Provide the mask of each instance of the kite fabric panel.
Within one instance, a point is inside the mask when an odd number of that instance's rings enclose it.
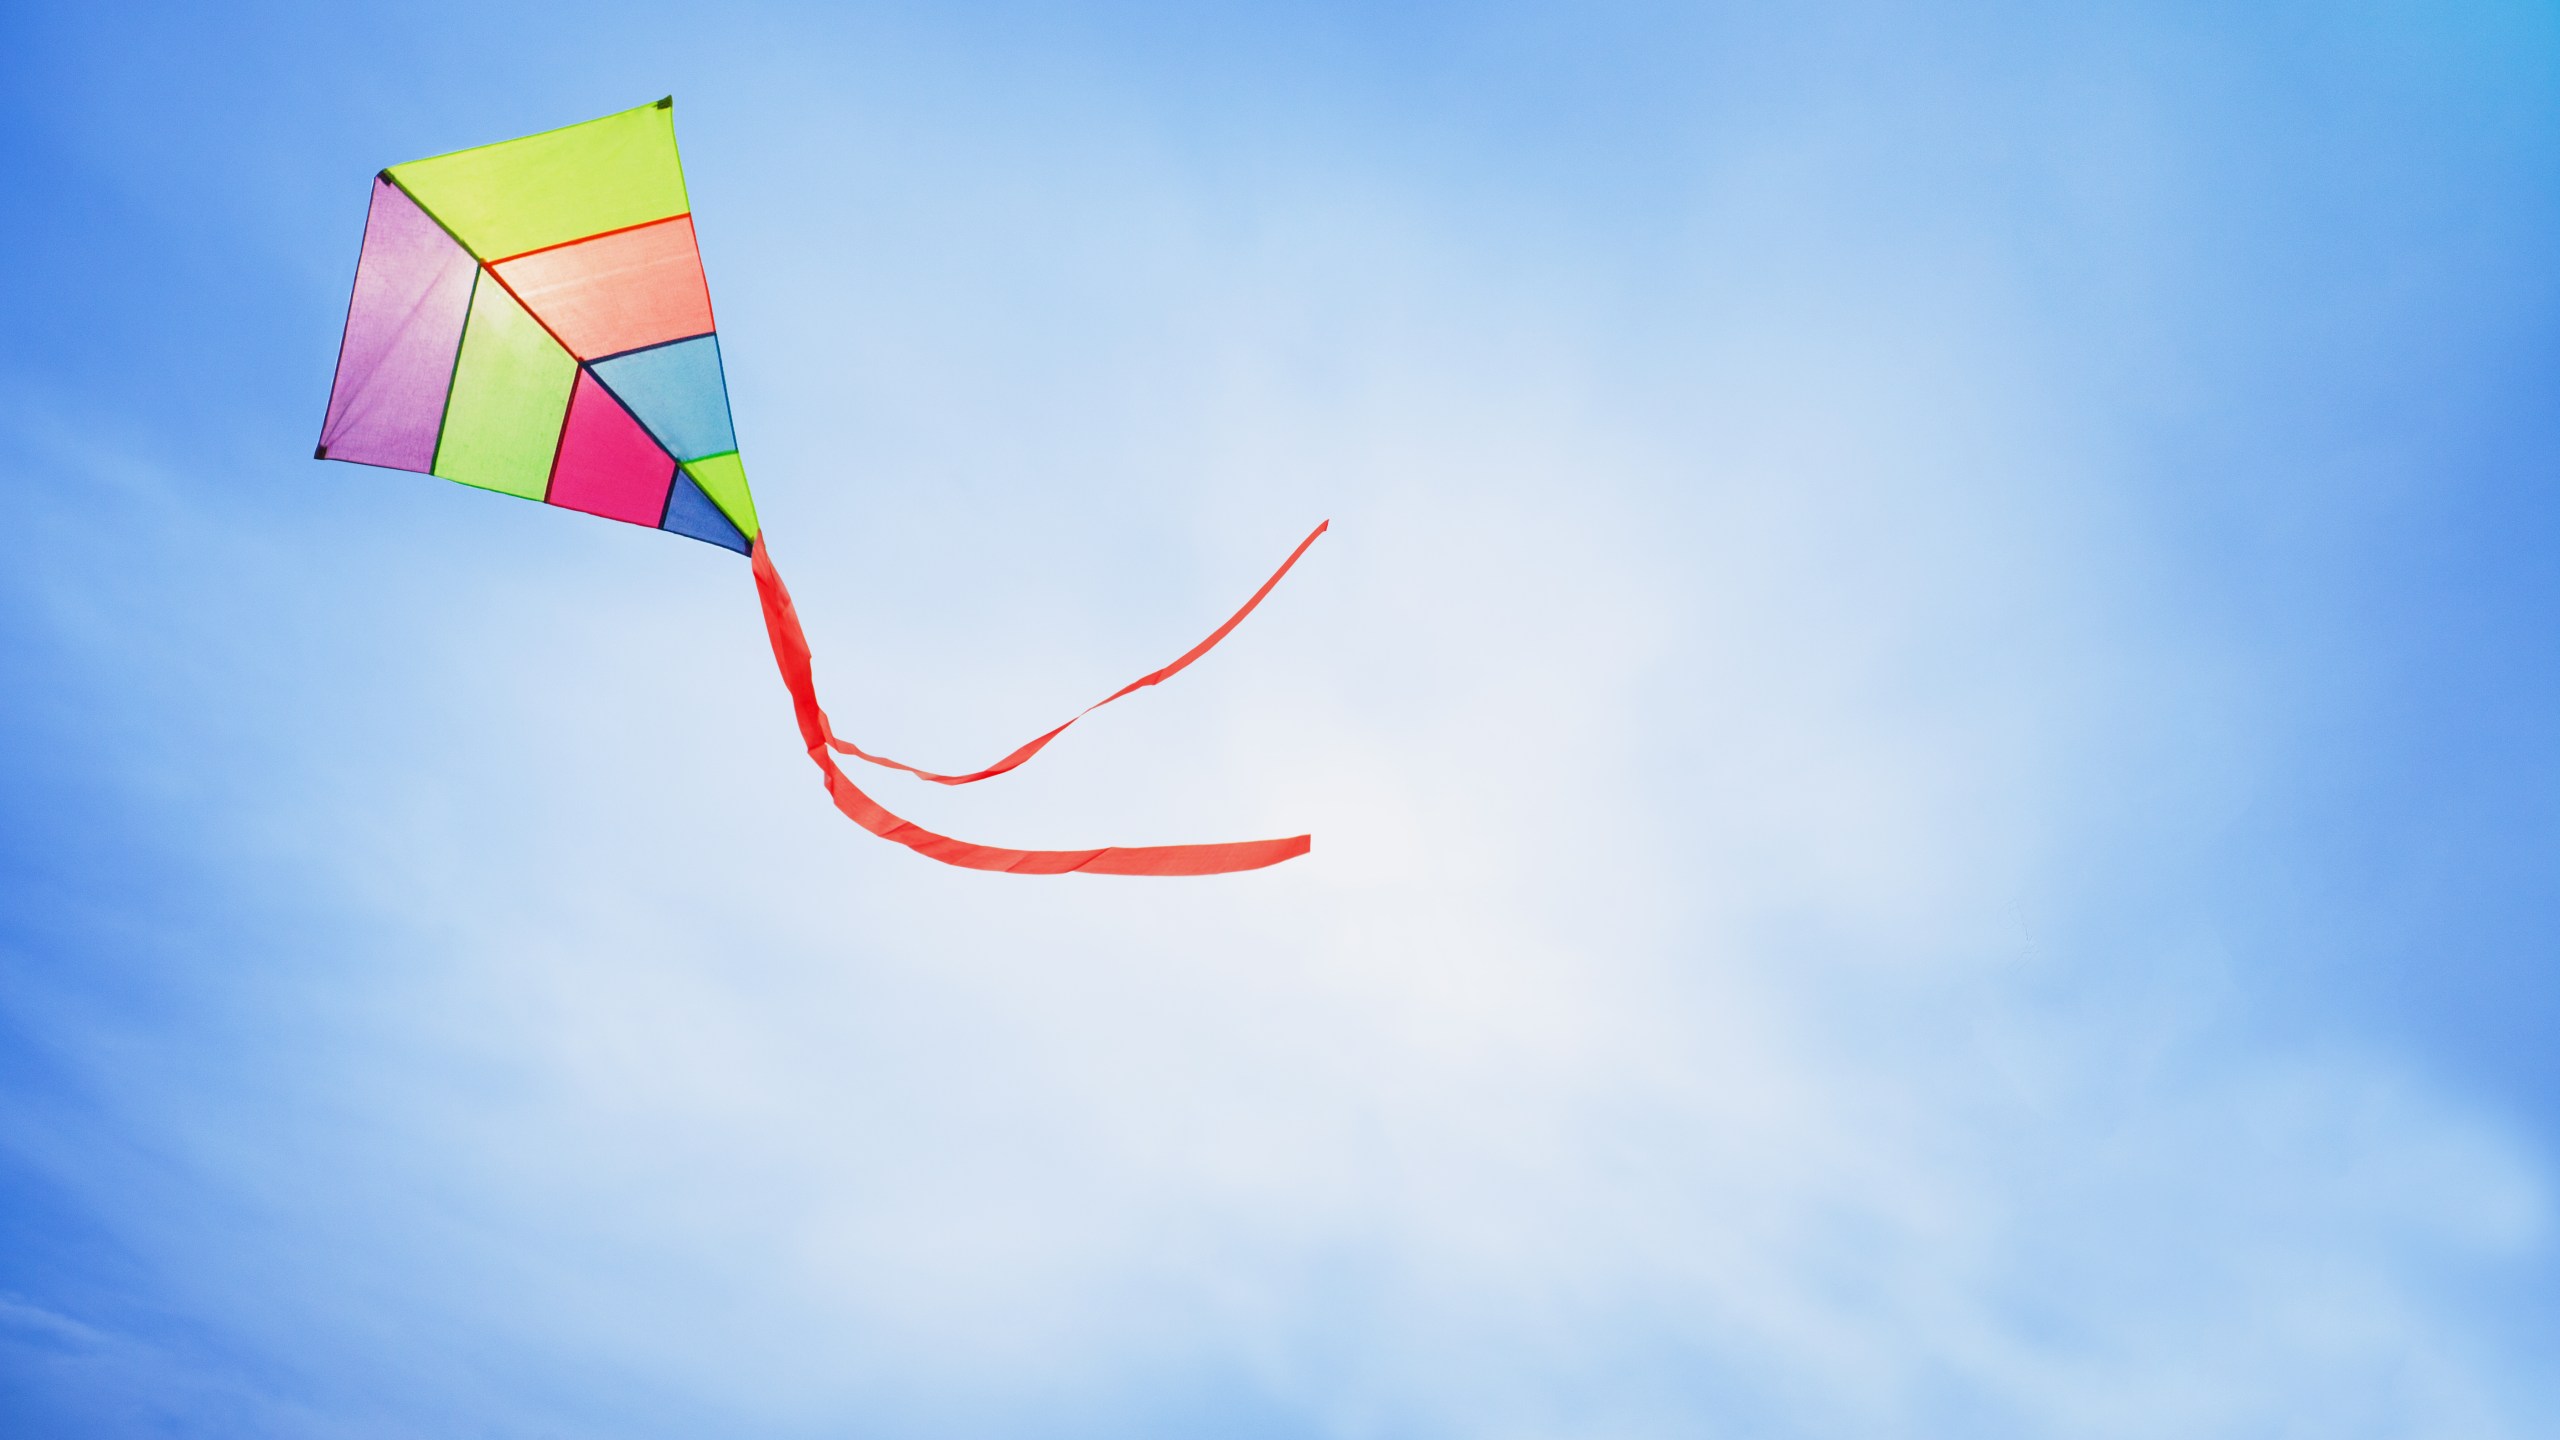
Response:
[[[834,760],[838,753],[946,786],[970,785],[1017,769],[1090,711],[1172,677],[1221,642],[1260,604],[1327,527],[1320,523],[1240,610],[1191,650],[977,772],[944,775],[874,754],[836,735],[815,694],[810,647],[763,535],[738,446],[720,345],[673,129],[671,98],[593,121],[392,167],[375,177],[340,354],[316,457],[432,474],[478,488],[678,535],[748,556],[770,643],[806,747],[839,811],[873,833],[955,867],[1025,873],[1204,875],[1263,868],[1309,852],[1310,838],[1044,852],[978,845],[928,832],[893,815],[853,784]]]
[[[716,335],[707,335],[637,350],[596,363],[594,373],[676,459],[688,462],[737,450]]]
[[[452,385],[432,473],[470,485],[538,501],[544,500],[571,395],[581,372],[575,361],[503,287],[483,278],[475,289],[470,320],[452,364]]]
[[[592,360],[712,332],[715,328],[694,232],[688,215],[614,232],[492,263],[491,270],[581,360]]]
[[[653,528],[662,523],[677,464],[591,373],[580,372],[563,427],[548,492],[549,503]]]
[[[322,431],[318,455],[411,470],[430,470],[477,273],[474,260],[400,190],[383,179],[376,181],[329,410]]]
[[[744,554],[752,554],[752,543],[688,474],[679,469],[671,487],[662,528]]]
[[[750,541],[759,535],[759,524],[738,455],[735,450],[682,463],[686,473]]]

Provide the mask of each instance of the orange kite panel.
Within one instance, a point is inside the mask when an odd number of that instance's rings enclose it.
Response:
[[[681,216],[532,252],[494,263],[490,269],[579,360],[591,360],[671,340],[710,333],[715,327],[690,215]]]

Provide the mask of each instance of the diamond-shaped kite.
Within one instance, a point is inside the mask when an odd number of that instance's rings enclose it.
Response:
[[[473,486],[683,535],[749,555],[768,632],[806,745],[839,809],[866,829],[948,864],[1025,873],[1207,874],[1266,867],[1308,852],[1309,836],[1220,844],[1033,851],[976,845],[931,833],[889,814],[848,779],[833,757],[839,753],[945,785],[971,784],[1018,768],[1074,722],[1073,718],[978,772],[942,775],[872,754],[836,736],[815,695],[809,648],[765,542],[736,444],[714,320],[673,131],[671,99],[574,126],[392,167],[377,175],[330,402],[316,456],[432,474]],[[1168,679],[1222,641],[1263,599],[1326,527],[1321,524],[1237,613],[1191,651],[1082,712]]]

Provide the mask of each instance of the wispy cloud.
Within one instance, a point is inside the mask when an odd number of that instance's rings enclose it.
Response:
[[[1798,109],[1753,90],[1740,138],[1700,147],[1679,194],[1612,234],[1623,200],[1485,183],[1418,140],[1359,151],[1316,121],[1249,144],[1182,133],[1092,75],[917,42],[861,100],[791,58],[691,133],[706,233],[763,503],[845,729],[926,763],[976,763],[1184,645],[1316,517],[1337,528],[1213,662],[1088,722],[1033,768],[963,794],[881,785],[926,824],[1010,844],[1316,833],[1309,861],[1202,885],[1002,881],[933,868],[842,825],[796,753],[740,568],[716,553],[399,476],[332,477],[255,511],[77,386],[25,384],[0,424],[47,481],[24,511],[49,539],[6,589],[9,649],[59,687],[10,705],[13,734],[56,746],[59,808],[14,822],[0,1146],[32,1255],[0,1267],[0,1397],[67,1433],[339,1434],[2316,1435],[2530,1436],[2554,1413],[2513,1288],[2551,1273],[2547,1160],[2520,1120],[2376,1031],[2302,1005],[2218,887],[2317,695],[2193,595],[2192,491],[2163,485],[2139,410],[2182,403],[2200,244],[2194,138],[2150,92],[1929,85],[1885,108],[1946,141],[2046,107],[2079,119],[1933,191],[1887,183],[1919,146],[1840,93]],[[2120,248],[2131,277],[2081,286],[2015,236],[2055,214]],[[790,149],[746,144],[828,111],[869,185],[809,190]],[[954,120],[917,75],[997,76],[1038,70],[1050,101]]]

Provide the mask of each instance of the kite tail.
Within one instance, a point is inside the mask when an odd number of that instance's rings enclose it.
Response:
[[[1310,835],[1256,841],[1064,851],[1025,850],[979,845],[936,834],[892,814],[855,786],[833,759],[831,747],[860,755],[835,737],[814,690],[812,655],[790,596],[760,535],[752,542],[751,557],[760,603],[778,667],[794,702],[795,714],[808,754],[823,772],[831,799],[843,814],[874,834],[947,864],[981,870],[1044,874],[1071,872],[1171,876],[1221,874],[1267,867],[1309,853]],[[1191,663],[1241,621],[1279,579],[1277,574],[1221,629],[1170,666],[1125,688],[1120,695],[1159,681]],[[1021,763],[1059,732],[1052,731],[971,780],[999,773]]]
[[[1264,600],[1329,526],[1328,521],[1320,523],[1236,613],[1207,637],[1174,661],[1128,684],[983,769],[959,775],[932,772],[870,752],[827,731],[826,742],[836,752],[950,787],[971,784],[1007,773],[1032,758],[1066,730],[1090,713],[1144,688],[1159,684],[1193,664],[1230,634]]]

